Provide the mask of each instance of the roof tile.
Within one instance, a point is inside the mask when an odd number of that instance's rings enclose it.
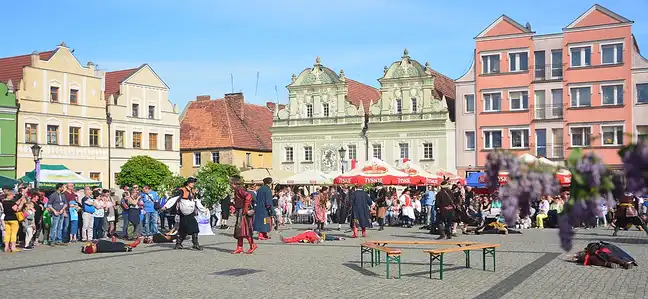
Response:
[[[105,74],[105,99],[107,102],[110,96],[118,93],[120,89],[120,84],[138,70],[141,68],[137,67],[139,68],[135,68],[122,70],[107,72]]]
[[[27,55],[14,56],[12,57],[0,58],[0,82],[7,83],[10,79],[14,85],[17,89],[23,77],[23,69],[27,66],[31,66],[31,54],[25,54]],[[47,61],[53,56],[56,50],[50,50],[52,51],[41,52],[39,55],[41,60]]]

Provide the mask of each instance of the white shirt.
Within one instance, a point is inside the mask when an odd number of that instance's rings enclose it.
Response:
[[[422,207],[421,204],[420,200],[415,200],[414,202],[413,200],[414,209],[419,212],[421,212]]]

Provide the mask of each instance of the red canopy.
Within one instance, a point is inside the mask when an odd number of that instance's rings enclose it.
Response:
[[[403,164],[399,165],[398,170],[402,171],[409,175],[417,185],[438,185],[443,181],[443,177],[428,172],[424,169],[418,164],[416,164],[411,161],[407,160]]]
[[[464,185],[466,184],[465,178],[460,177],[453,173],[445,170],[441,168],[440,168],[433,172],[434,173],[438,176],[448,178],[450,183],[460,183]]]
[[[334,184],[350,184],[359,185],[379,183],[386,185],[411,185],[418,184],[417,179],[408,175],[408,174],[398,170],[385,162],[376,158],[372,158],[371,160],[360,165],[349,172],[339,176],[334,179]]]

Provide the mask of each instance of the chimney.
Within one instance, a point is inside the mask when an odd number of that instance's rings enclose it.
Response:
[[[40,60],[40,53],[37,51],[33,51],[31,55],[31,66],[33,66],[37,64]]]
[[[210,99],[210,95],[199,95],[201,96],[197,96],[196,99],[198,101],[209,101]]]
[[[243,93],[238,92],[240,93],[231,93],[225,94],[225,99],[228,104],[242,120],[245,116],[245,106]]]

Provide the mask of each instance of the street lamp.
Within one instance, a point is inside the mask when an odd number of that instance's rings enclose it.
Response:
[[[35,164],[35,174],[34,187],[37,188],[39,187],[39,182],[38,182],[40,174],[40,170],[41,150],[42,149],[39,144],[35,143],[31,148]]]
[[[340,156],[341,166],[341,172],[344,173],[344,166],[345,162],[344,158],[346,153],[346,149],[343,147],[341,147],[338,151]]]
[[[108,128],[108,187],[106,188],[111,188],[112,186],[112,182],[111,161],[111,125],[113,120],[110,112],[106,111],[106,121]],[[108,107],[106,107],[106,110],[108,110]]]

